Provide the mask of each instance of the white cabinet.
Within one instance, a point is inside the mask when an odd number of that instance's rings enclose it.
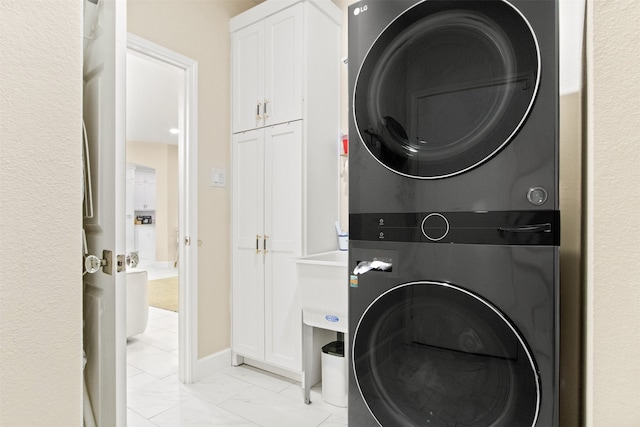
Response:
[[[146,262],[148,263],[156,261],[156,232],[155,225],[135,225],[135,245],[141,262]]]
[[[155,171],[148,171],[136,169],[134,183],[134,209],[137,211],[148,211],[156,209],[156,186]]]
[[[126,220],[126,224],[125,228],[126,232],[126,252],[129,253],[136,250],[135,241],[134,216],[134,193],[135,171],[135,165],[127,163],[126,172],[126,201],[125,206]]]
[[[297,379],[302,369],[302,312],[297,288],[295,257],[338,249],[334,223],[339,217],[339,199],[340,49],[340,25],[343,13],[329,0],[306,1],[283,0],[265,2],[231,20],[233,109],[232,168],[232,349],[235,363],[255,361],[262,368],[274,367],[274,372],[288,372]]]
[[[135,239],[135,231],[134,199],[134,185],[133,170],[129,174],[129,169],[127,169],[126,192],[126,224],[125,228],[126,232],[126,252],[129,253],[136,250]]]
[[[233,80],[232,89],[233,133],[265,126],[301,119],[303,111],[302,57],[303,53],[302,41],[303,33],[303,4],[297,4],[232,33],[232,47],[233,51],[232,70]]]
[[[302,253],[302,123],[298,121],[290,124],[285,124],[235,135],[233,140],[234,172],[234,266],[233,270],[234,284],[233,312],[234,324],[234,347],[238,353],[283,367],[299,370],[301,357],[299,297],[296,288],[296,265],[291,260]]]

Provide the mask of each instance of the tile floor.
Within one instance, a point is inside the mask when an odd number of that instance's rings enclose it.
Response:
[[[127,373],[128,427],[171,426],[261,426],[266,427],[347,426],[347,413],[345,408],[339,408],[323,402],[319,385],[312,389],[312,405],[304,405],[300,383],[244,365],[237,367],[229,367],[197,383],[188,385],[180,383],[177,378],[178,360],[178,313],[150,307],[148,327],[144,333],[130,338],[127,347]]]

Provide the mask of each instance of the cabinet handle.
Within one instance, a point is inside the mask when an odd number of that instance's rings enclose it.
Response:
[[[267,240],[269,237],[268,235],[264,235],[263,245],[263,249],[266,256],[267,251],[268,253],[267,246]]]
[[[256,254],[258,254],[262,251],[259,248],[259,240],[261,237],[260,235],[256,235]]]
[[[260,103],[259,101],[257,104],[256,116],[257,114],[256,120],[258,121],[262,120],[262,116],[260,114],[260,108],[262,105],[261,101]]]
[[[267,118],[268,120],[269,115],[267,113],[267,105],[269,102],[269,101],[265,99],[263,109],[263,116],[266,122]]]

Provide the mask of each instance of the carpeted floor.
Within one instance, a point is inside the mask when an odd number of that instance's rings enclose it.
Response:
[[[158,308],[178,312],[179,308],[179,298],[178,283],[179,285],[178,277],[171,277],[171,278],[152,280],[148,282],[149,298],[149,305]]]

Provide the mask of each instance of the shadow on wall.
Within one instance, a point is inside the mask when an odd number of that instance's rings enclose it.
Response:
[[[560,200],[561,222],[560,273],[560,427],[577,427],[582,425],[583,386],[582,382],[583,366],[583,295],[581,238],[582,234],[582,136],[581,93],[576,92],[560,96]]]

